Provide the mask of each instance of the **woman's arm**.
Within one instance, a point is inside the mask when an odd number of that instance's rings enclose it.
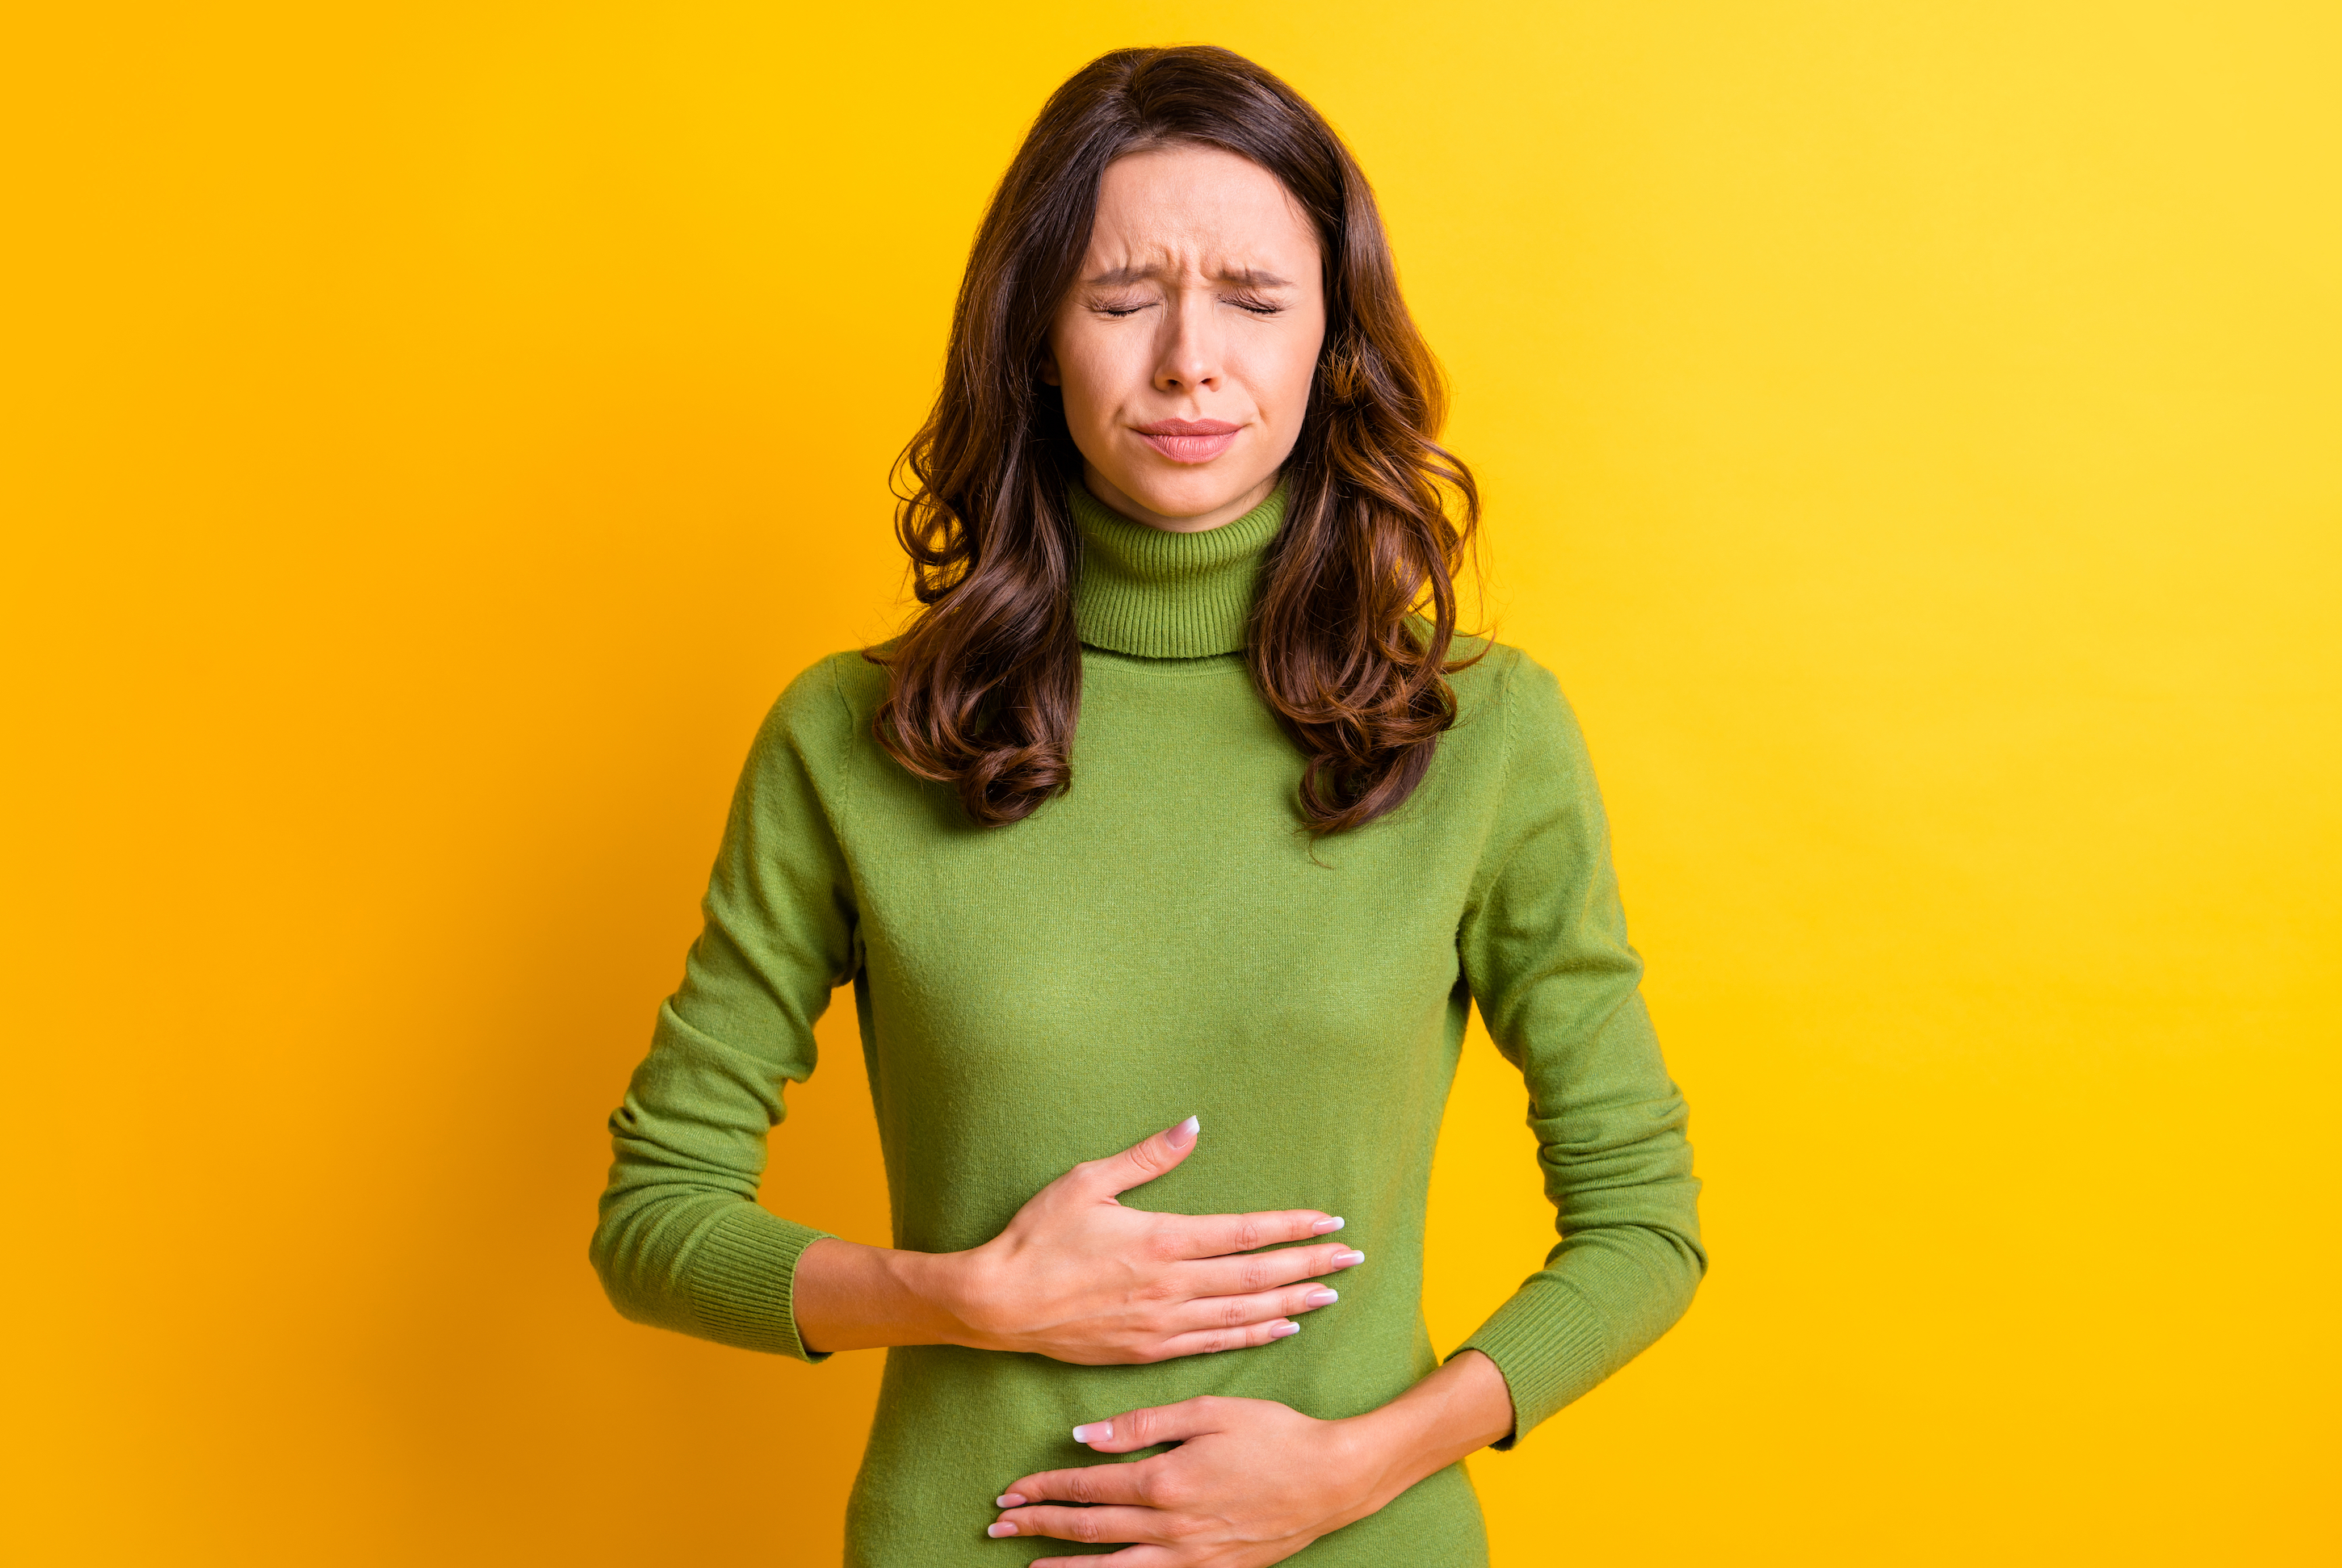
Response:
[[[801,673],[767,714],[739,776],[703,903],[704,927],[686,955],[682,985],[660,1008],[649,1047],[609,1123],[614,1157],[588,1253],[610,1300],[625,1317],[744,1348],[818,1361],[798,1338],[790,1307],[795,1264],[823,1232],[773,1214],[757,1204],[770,1130],[786,1117],[785,1085],[808,1078],[817,1061],[813,1025],[858,964],[857,911],[829,804],[852,724],[827,663]]]
[[[1607,1377],[1659,1337],[1686,1313],[1709,1262],[1700,1231],[1686,1103],[1667,1072],[1639,986],[1644,964],[1628,941],[1603,809],[1584,739],[1552,674],[1509,649],[1504,696],[1507,753],[1499,805],[1457,937],[1464,974],[1492,1041],[1523,1074],[1537,1159],[1559,1233],[1544,1263],[1463,1343],[1496,1362],[1513,1395],[1518,1424],[1503,1449]]]

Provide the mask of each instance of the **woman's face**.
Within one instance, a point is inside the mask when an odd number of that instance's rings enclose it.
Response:
[[[1326,325],[1320,249],[1314,226],[1276,178],[1253,162],[1217,148],[1184,145],[1132,154],[1112,162],[1102,177],[1094,227],[1077,278],[1052,324],[1043,378],[1062,389],[1065,412],[1092,494],[1127,518],[1182,533],[1212,528],[1243,514],[1268,495],[1300,429]]]

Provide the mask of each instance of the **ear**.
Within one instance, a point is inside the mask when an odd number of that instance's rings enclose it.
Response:
[[[1043,383],[1052,386],[1062,386],[1061,375],[1052,345],[1045,340],[1039,364],[1039,375]]]

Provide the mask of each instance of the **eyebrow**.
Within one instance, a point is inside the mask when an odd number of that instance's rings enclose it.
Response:
[[[1089,276],[1084,282],[1094,286],[1116,286],[1160,277],[1162,269],[1150,265],[1126,265]],[[1220,273],[1216,280],[1257,288],[1273,288],[1291,286],[1289,281],[1277,275],[1255,268],[1240,268]]]

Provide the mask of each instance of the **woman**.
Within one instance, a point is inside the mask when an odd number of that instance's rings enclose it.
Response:
[[[591,1255],[626,1316],[811,1362],[845,1349],[890,1346],[876,1416],[849,1509],[849,1562],[893,1565],[1055,1563],[1104,1550],[1127,1567],[1485,1563],[1485,1533],[1461,1458],[1516,1438],[1634,1355],[1681,1315],[1704,1269],[1684,1107],[1647,1026],[1582,741],[1550,675],[1509,647],[1456,650],[1452,572],[1478,509],[1470,474],[1433,443],[1443,408],[1436,365],[1406,315],[1368,185],[1329,127],[1290,87],[1226,50],[1124,50],[1086,66],[1045,107],[991,204],[962,286],[940,400],[907,456],[916,484],[900,515],[925,611],[894,644],[819,663],[782,694],[752,749],[706,899],[706,927],[612,1125],[616,1155]],[[1469,1008],[1476,1001],[1499,1047],[1523,1072],[1561,1243],[1463,1348],[1439,1362],[1418,1310],[1427,1171]],[[753,1202],[782,1087],[814,1069],[813,1021],[850,979],[886,1157],[895,1246],[864,1246],[776,1218]]]

